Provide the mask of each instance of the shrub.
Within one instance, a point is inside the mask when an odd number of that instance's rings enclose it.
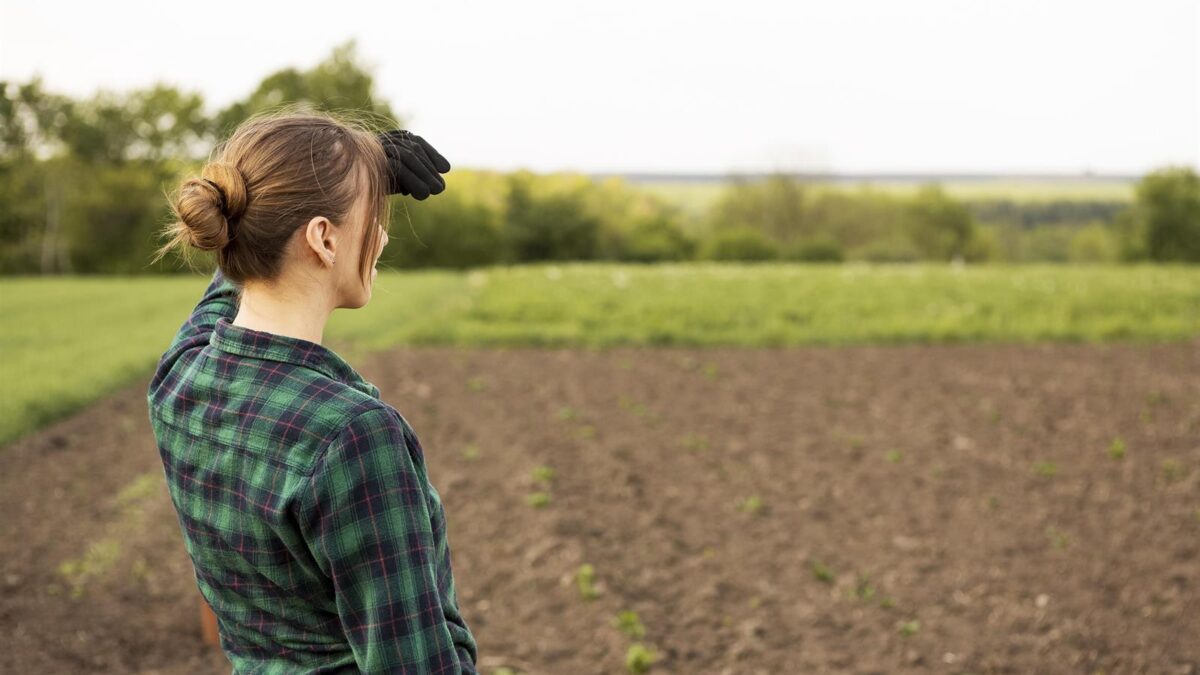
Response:
[[[778,257],[778,246],[763,233],[750,227],[740,226],[717,231],[706,241],[702,253],[703,259],[721,261],[755,261],[772,260]]]

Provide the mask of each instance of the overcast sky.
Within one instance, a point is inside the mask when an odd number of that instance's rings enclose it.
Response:
[[[161,80],[202,92],[213,109],[248,94],[265,75],[284,66],[310,67],[348,38],[358,38],[360,57],[374,68],[379,94],[457,166],[501,169],[705,172],[791,170],[850,172],[1054,172],[1141,173],[1167,163],[1200,163],[1200,18],[1195,0],[1120,1],[1009,0],[782,2],[545,1],[227,2],[0,0],[0,77],[22,81],[39,72],[51,89],[80,97],[102,88],[129,89]]]

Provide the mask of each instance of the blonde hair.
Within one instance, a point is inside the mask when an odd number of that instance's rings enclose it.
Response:
[[[362,240],[360,275],[365,286],[383,238],[368,235],[377,223],[387,232],[391,215],[386,158],[381,144],[373,131],[349,112],[281,109],[259,113],[242,122],[228,139],[217,144],[198,177],[187,177],[167,197],[175,219],[160,233],[169,240],[156,252],[154,262],[173,249],[180,248],[190,264],[190,249],[216,252],[217,263],[229,280],[239,285],[250,279],[273,281],[280,277],[285,246],[295,232],[317,216],[325,216],[339,226],[347,222],[354,206],[365,190],[368,208]],[[367,176],[365,187],[360,176]]]

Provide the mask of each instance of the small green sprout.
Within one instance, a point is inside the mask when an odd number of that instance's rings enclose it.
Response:
[[[642,639],[645,635],[645,629],[637,613],[631,610],[620,611],[612,621],[613,626],[628,636],[634,639]]]
[[[485,379],[481,376],[475,376],[468,379],[467,384],[467,388],[471,391],[476,392],[484,390],[486,386]]]
[[[689,452],[693,452],[706,449],[708,446],[708,441],[706,437],[699,434],[689,433],[682,437],[680,441],[683,448]]]
[[[1052,546],[1056,549],[1064,549],[1069,545],[1070,541],[1069,537],[1064,533],[1051,526],[1047,526],[1045,531],[1046,535],[1050,540]]]
[[[588,563],[584,563],[579,568],[576,574],[576,582],[582,599],[589,601],[598,597],[600,593],[594,586],[595,578],[595,571],[593,566]]]
[[[741,512],[752,514],[758,514],[762,512],[764,508],[764,504],[762,498],[757,495],[751,495],[744,500],[738,507]]]
[[[535,508],[542,508],[548,505],[551,500],[550,494],[546,492],[536,492],[528,495],[526,499],[529,505]]]
[[[920,622],[916,619],[904,622],[899,627],[899,634],[903,637],[907,638],[917,634],[920,629]]]
[[[823,583],[830,584],[834,582],[834,573],[829,567],[819,560],[815,560],[810,563],[811,571],[815,579]]]
[[[1173,459],[1164,459],[1161,464],[1161,471],[1163,480],[1168,484],[1176,482],[1184,478],[1188,472],[1186,468],[1180,461]]]
[[[715,379],[718,373],[716,365],[711,363],[706,363],[703,367],[703,375],[709,379]]]
[[[1126,454],[1126,444],[1123,439],[1119,437],[1115,437],[1109,446],[1107,452],[1110,458],[1117,460],[1124,458]]]
[[[562,406],[559,410],[557,414],[558,419],[566,421],[569,421],[577,418],[577,412],[569,406]]]
[[[469,460],[473,460],[479,458],[479,448],[473,443],[469,443],[462,449],[461,453],[464,459]]]
[[[1044,477],[1053,477],[1057,472],[1057,466],[1055,463],[1047,461],[1038,461],[1033,464],[1032,469],[1035,474]]]
[[[654,651],[648,648],[641,643],[635,643],[629,647],[627,652],[625,662],[627,670],[635,675],[646,673],[658,658]]]
[[[886,460],[892,463],[897,463],[901,461],[902,457],[902,454],[899,450],[893,449],[888,451],[885,455]]]
[[[532,479],[536,482],[548,485],[552,480],[555,474],[555,472],[553,468],[547,465],[539,465],[532,470]]]

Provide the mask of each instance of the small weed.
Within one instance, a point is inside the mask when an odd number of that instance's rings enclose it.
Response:
[[[476,392],[483,391],[486,387],[486,380],[481,376],[475,376],[468,379],[467,384],[468,391]]]
[[[1046,461],[1039,461],[1033,463],[1032,470],[1036,475],[1044,477],[1052,477],[1056,475],[1057,471],[1057,466],[1055,463]]]
[[[479,449],[474,443],[470,443],[462,448],[461,453],[463,458],[467,460],[476,460],[479,456]]]
[[[815,579],[823,583],[832,584],[834,580],[834,573],[829,567],[819,560],[815,560],[810,563],[811,571]]]
[[[633,364],[632,360],[628,358],[624,358],[618,363],[618,367],[623,370],[629,370],[633,368]]]
[[[1114,437],[1107,450],[1109,457],[1116,460],[1123,459],[1126,455],[1126,444],[1121,437]]]
[[[618,613],[616,617],[612,621],[613,626],[626,635],[634,639],[642,639],[645,635],[645,629],[637,613],[631,610],[626,610]]]
[[[58,573],[65,578],[71,587],[70,596],[78,600],[83,594],[85,585],[91,578],[103,575],[110,571],[114,565],[120,553],[120,544],[115,539],[105,539],[91,544],[86,552],[82,557],[62,562],[58,568]]]
[[[501,667],[492,671],[492,675],[520,675],[517,671],[507,667]]]
[[[899,450],[893,449],[888,451],[885,455],[885,459],[889,462],[894,463],[899,463],[902,458],[902,454]]]
[[[577,412],[569,406],[562,406],[559,410],[557,414],[558,419],[566,421],[577,419]]]
[[[901,636],[907,638],[916,635],[920,629],[920,622],[914,619],[914,620],[907,621],[900,624],[898,631]]]
[[[595,437],[596,431],[595,426],[588,424],[586,424],[579,427],[577,431],[578,436],[583,439],[590,439]]]
[[[601,594],[595,586],[595,571],[593,566],[588,563],[584,563],[578,569],[575,579],[581,598],[586,601],[594,600]]]
[[[1182,463],[1174,459],[1166,459],[1161,462],[1161,474],[1163,479],[1168,485],[1183,479],[1187,474],[1187,469]]]
[[[554,468],[546,465],[541,465],[533,469],[532,474],[532,479],[536,482],[548,485],[552,480],[555,474]]]
[[[680,443],[685,450],[692,452],[703,450],[708,447],[708,441],[706,437],[702,435],[689,433],[681,438]]]
[[[535,492],[527,496],[527,503],[534,508],[542,508],[548,505],[551,500],[550,494],[546,492]]]
[[[999,505],[999,501],[998,497],[994,496],[989,496],[986,502],[987,509],[995,511]]]
[[[870,583],[869,576],[860,574],[857,577],[855,585],[851,592],[852,597],[865,602],[870,601],[875,595],[875,589]]]
[[[703,367],[702,371],[705,377],[709,379],[715,379],[718,373],[716,365],[711,363],[706,363]]]
[[[751,495],[742,502],[738,507],[741,512],[752,514],[758,514],[762,512],[764,508],[763,500],[757,495]]]
[[[1051,526],[1047,526],[1045,532],[1050,541],[1054,549],[1064,549],[1069,545],[1070,541],[1069,537],[1064,533]]]
[[[629,647],[627,652],[625,662],[627,670],[635,675],[645,673],[649,670],[651,666],[658,658],[654,651],[648,648],[641,643],[635,643]]]
[[[889,597],[885,597],[880,599],[879,605],[882,609],[889,610],[895,607],[895,600]]]

